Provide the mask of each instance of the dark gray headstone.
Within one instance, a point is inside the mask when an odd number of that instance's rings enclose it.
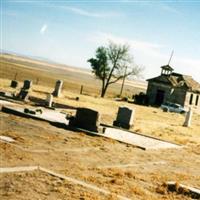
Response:
[[[29,92],[31,88],[32,84],[32,81],[30,80],[24,80],[24,84],[19,93],[17,96],[17,98],[21,99],[22,100],[26,100],[24,101],[28,100],[29,96]]]
[[[18,82],[16,80],[12,80],[11,83],[10,87],[15,88],[18,86]]]
[[[56,81],[55,89],[54,89],[53,93],[52,93],[54,97],[58,97],[62,94],[61,93],[63,82],[62,80],[57,80],[59,81]]]
[[[32,81],[30,80],[24,80],[24,84],[22,89],[25,90],[29,90],[30,89],[32,85]]]
[[[133,126],[133,123],[135,111],[134,110],[127,107],[119,107],[116,120],[113,123],[114,126],[116,126],[128,129]]]
[[[75,126],[79,128],[81,128],[91,131],[98,132],[99,120],[100,117],[98,112],[94,110],[86,108],[78,108],[76,114],[73,124]]]
[[[29,93],[28,95],[29,91],[27,90],[25,90],[21,89],[17,97],[22,100],[28,100],[28,97]]]

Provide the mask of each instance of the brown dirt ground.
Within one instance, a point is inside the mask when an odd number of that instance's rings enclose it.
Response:
[[[0,175],[1,179],[0,184],[0,193],[4,200],[14,200],[18,199],[23,200],[33,200],[31,199],[40,200],[47,200],[45,199],[53,200],[58,199],[56,200],[67,199],[94,199],[98,200],[102,199],[106,199],[108,198],[104,195],[87,189],[82,186],[76,185],[68,181],[49,175],[43,172],[37,171],[32,172],[21,172],[11,174],[7,173],[2,175]],[[32,194],[32,196],[29,195]]]
[[[182,195],[177,195],[174,193],[169,193],[160,189],[162,184],[166,181],[172,180],[189,185],[200,187],[199,163],[200,153],[200,145],[191,145],[182,149],[175,149],[148,151],[144,151],[138,148],[105,138],[89,136],[83,133],[75,133],[67,130],[54,127],[46,122],[38,121],[31,119],[25,119],[17,116],[1,113],[1,135],[6,135],[12,137],[16,140],[14,143],[29,150],[51,150],[48,152],[32,152],[24,151],[14,146],[0,142],[0,146],[1,160],[0,167],[29,166],[39,165],[68,176],[94,184],[101,188],[108,189],[114,193],[126,196],[132,199],[191,199]],[[52,192],[52,187],[54,187],[54,182],[46,175],[44,179],[49,182],[41,181],[41,173],[26,172],[24,176],[17,173],[12,173],[1,175],[1,186],[0,188],[3,199],[40,199],[81,199],[83,193],[85,194],[84,199],[103,199],[105,198],[96,192],[92,193],[85,187],[84,192],[71,183],[67,184],[62,183],[58,190]],[[126,167],[126,164],[133,164],[133,166]]]
[[[67,84],[61,98],[55,98],[54,101],[75,107],[88,107],[99,111],[101,115],[101,122],[107,124],[111,125],[116,116],[119,105],[126,105],[136,110],[135,125],[131,130],[174,142],[185,146],[180,149],[150,150],[146,151],[106,138],[90,136],[81,132],[74,132],[64,129],[55,127],[46,122],[24,118],[0,112],[0,135],[10,136],[15,139],[14,145],[4,143],[0,141],[0,167],[32,166],[39,165],[64,175],[72,177],[111,191],[115,194],[119,194],[127,197],[131,199],[154,200],[163,199],[173,199],[182,200],[191,198],[180,194],[168,192],[162,185],[165,181],[176,181],[183,184],[195,187],[200,188],[200,116],[198,112],[193,114],[192,125],[190,128],[183,127],[184,115],[173,113],[166,113],[157,108],[134,105],[123,102],[117,102],[110,98],[101,99],[96,96],[80,95],[75,91],[67,89]],[[82,186],[78,186],[43,173],[37,172],[13,173],[0,174],[0,199],[14,199],[18,200],[25,199],[108,199],[116,199],[115,197],[105,196]],[[44,86],[38,85],[33,85],[32,95],[45,99],[47,92],[52,92],[53,88],[52,84]],[[15,91],[9,87],[11,81],[7,79],[0,79],[0,91]],[[74,113],[74,110],[64,109],[68,113]],[[80,101],[73,100],[79,95]],[[18,91],[22,84],[21,82]]]

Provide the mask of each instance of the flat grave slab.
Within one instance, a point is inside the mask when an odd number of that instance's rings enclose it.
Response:
[[[175,144],[171,143],[166,141],[160,140],[156,138],[150,137],[143,135],[135,133],[134,133],[124,130],[108,127],[107,129],[106,127],[104,134],[100,134],[103,136],[118,140],[119,141],[134,145],[146,149],[144,150],[153,149],[158,149],[175,148],[179,148],[182,146]]]
[[[32,113],[26,113],[24,112],[24,108],[19,106],[9,106],[7,105],[2,107],[2,111],[5,112],[18,115],[20,116],[33,118],[36,119],[42,120],[54,123],[60,123],[58,124],[68,125],[69,121],[70,120],[66,119],[66,114],[62,113],[61,112],[49,109],[47,109],[39,107],[35,108],[33,107],[29,107],[27,108],[33,111],[40,109],[42,110],[42,113],[30,114]]]

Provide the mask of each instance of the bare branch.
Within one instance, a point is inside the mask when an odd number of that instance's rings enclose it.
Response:
[[[121,45],[110,42],[108,46],[109,47],[101,47],[97,48],[96,55],[96,57],[94,58],[89,59],[88,62],[90,62],[93,72],[102,82],[102,86],[101,97],[104,97],[105,94],[109,85],[115,83],[121,79],[125,78],[129,76],[136,76],[140,74],[142,70],[141,69],[141,68],[133,63],[133,57],[130,55],[129,50],[129,45],[125,44]]]
[[[108,85],[115,83],[124,77],[125,76],[120,76],[118,77],[114,80],[109,82]]]

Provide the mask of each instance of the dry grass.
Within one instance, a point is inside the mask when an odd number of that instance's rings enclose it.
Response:
[[[200,114],[193,114],[192,128],[187,128],[182,126],[184,122],[184,115],[173,113],[163,113],[160,109],[149,107],[140,106],[123,102],[115,102],[111,99],[103,99],[98,97],[100,82],[89,75],[89,74],[74,70],[71,68],[65,68],[62,66],[31,60],[24,58],[9,56],[1,56],[0,61],[1,65],[0,70],[0,77],[2,77],[0,86],[0,90],[15,91],[9,87],[10,83],[10,79],[12,79],[17,71],[18,75],[17,80],[22,81],[26,79],[36,80],[39,77],[39,83],[33,85],[32,95],[46,99],[46,94],[53,91],[54,86],[56,79],[63,79],[64,81],[63,97],[55,100],[55,101],[76,107],[87,107],[98,111],[102,114],[101,122],[111,124],[115,119],[119,104],[120,105],[126,105],[132,108],[136,109],[136,114],[135,125],[133,129],[134,131],[147,134],[171,141],[181,144],[191,144],[200,142]],[[114,84],[108,92],[108,96],[115,96],[120,88],[118,84]],[[131,91],[128,85],[125,89],[125,93],[128,92],[132,94],[139,90],[132,87]],[[84,95],[80,95],[79,92],[81,85],[85,85]],[[80,96],[80,101],[75,101],[76,96]],[[22,83],[21,81],[19,88],[21,87]]]
[[[45,122],[38,121],[31,119],[26,119],[19,117],[1,113],[1,135],[8,135],[16,139],[15,144],[25,147],[31,150],[44,149],[51,149],[50,153],[37,153],[25,152],[7,144],[0,143],[1,166],[16,166],[39,165],[68,176],[91,183],[101,188],[109,190],[113,193],[110,198],[116,199],[113,195],[119,194],[134,199],[152,200],[157,199],[181,199],[182,196],[175,193],[160,194],[156,192],[156,188],[160,183],[171,180],[175,180],[181,183],[198,187],[199,178],[199,171],[198,154],[192,153],[190,149],[186,149],[158,151],[144,151],[112,140],[108,140],[101,137],[93,137],[80,133],[74,133],[64,129],[58,129]],[[48,185],[42,182],[40,183],[44,188],[44,193],[48,195],[61,195],[61,197],[54,196],[56,200],[67,194],[71,195],[71,199],[78,199],[73,196],[82,194],[87,200],[87,196],[81,189],[79,193],[77,189],[70,182],[68,185],[63,184],[56,184],[54,180],[47,178]],[[13,193],[10,199],[13,199],[15,194],[15,199],[25,199],[26,195],[23,193],[18,194],[17,191],[21,191],[21,185],[25,183],[15,175],[10,174],[6,179],[2,179],[5,185],[8,180],[11,186],[15,184]],[[27,192],[30,196],[35,194],[34,185],[37,185],[40,175],[36,174],[33,178],[29,178],[25,179],[29,184],[26,186],[31,188]],[[124,164],[133,163],[134,167],[118,167],[102,168],[97,166],[106,165]],[[70,149],[66,152],[54,152],[54,150],[65,149]],[[38,195],[41,195],[41,199],[45,199],[38,188],[36,191]],[[159,161],[165,161],[164,164],[150,164]],[[71,151],[69,150],[80,148],[80,151]],[[92,148],[87,151],[81,151],[88,147]],[[99,194],[95,198],[104,199]]]
[[[0,78],[6,79],[10,79],[10,80],[14,79],[16,74],[18,74],[16,78],[19,82],[27,79],[32,80],[34,84],[37,84],[49,87],[54,87],[56,80],[60,79],[64,81],[63,88],[71,92],[79,93],[80,91],[81,85],[83,85],[83,93],[86,95],[99,96],[101,83],[98,79],[95,79],[93,75],[92,76],[90,72],[56,64],[51,64],[44,62],[40,62],[28,59],[18,57],[14,56],[4,55],[0,55]],[[141,91],[145,91],[145,85],[141,84],[135,84],[135,86],[129,81],[127,85],[125,86],[124,91],[124,95],[131,96],[135,93],[137,93]],[[115,96],[119,93],[120,89],[119,84],[114,84],[110,86],[107,95],[110,96]]]
[[[186,199],[190,198],[193,199],[194,197],[194,199],[198,199],[198,197],[195,198],[194,195],[195,194],[192,194],[189,190],[189,189],[181,187],[179,183],[177,182],[176,181],[175,185],[172,185],[170,186],[165,183],[164,183],[160,185],[156,188],[156,192],[162,195],[168,195],[166,194],[171,195],[178,194],[178,197],[179,195],[182,199]]]
[[[117,112],[119,106],[124,105],[136,110],[136,113],[133,130],[142,133],[186,145],[183,149],[175,149],[151,151],[143,151],[128,145],[123,144],[113,140],[99,137],[93,137],[80,133],[75,133],[71,131],[54,127],[48,123],[1,113],[1,120],[0,135],[6,135],[12,137],[16,140],[14,144],[32,150],[45,149],[51,149],[50,153],[37,153],[25,152],[7,144],[0,143],[1,166],[13,166],[40,165],[66,175],[97,185],[98,187],[110,190],[114,194],[105,198],[108,199],[116,199],[116,194],[124,195],[132,199],[153,200],[190,199],[190,197],[167,191],[161,183],[171,180],[196,187],[200,187],[199,165],[200,145],[200,114],[194,113],[191,128],[186,128],[182,126],[184,119],[183,115],[172,113],[166,113],[157,108],[134,105],[123,102],[117,102],[110,98],[103,99],[98,97],[98,87],[85,79],[81,83],[77,81],[77,76],[72,75],[72,80],[64,75],[59,75],[57,69],[53,69],[53,72],[42,71],[36,67],[34,71],[32,66],[27,67],[27,63],[20,61],[12,65],[8,63],[6,72],[5,67],[1,65],[1,69],[0,90],[5,91],[15,92],[15,89],[10,88],[10,80],[16,71],[18,71],[20,80],[40,78],[39,84],[34,84],[31,95],[42,98],[46,98],[46,93],[53,91],[55,80],[62,78],[65,80],[63,95],[61,98],[54,98],[54,101],[75,107],[86,107],[94,109],[100,112],[102,123],[111,124],[115,120]],[[26,175],[10,174],[1,178],[0,196],[3,199],[27,199],[27,194],[34,195],[29,198],[42,199],[74,199],[106,199],[100,194],[92,193],[84,188],[76,187],[72,183],[62,181],[39,173],[33,174]],[[90,87],[90,95],[80,95],[79,90],[80,86],[83,82]],[[101,168],[101,165],[121,165],[130,163],[135,165],[132,167],[119,167]],[[75,149],[80,148],[80,151],[56,152],[56,150],[65,148],[70,149]],[[111,90],[108,96],[115,94],[115,89],[112,94]],[[87,151],[81,151],[85,148],[92,148]],[[76,112],[72,110],[65,110],[65,112]],[[25,194],[21,189],[25,185]],[[10,196],[3,195],[6,191]],[[74,100],[79,95],[79,101]],[[23,84],[19,84],[18,91]],[[151,163],[161,162],[161,164],[153,164]]]
[[[9,174],[0,175],[1,179],[0,184],[0,191],[1,197],[5,200],[14,200],[18,199],[22,200],[33,199],[39,199],[43,200],[47,199],[51,200],[60,199],[71,199],[98,200],[107,199],[107,197],[97,192],[93,191],[89,191],[85,188],[81,186],[73,184],[65,180],[60,179],[46,174],[41,172],[36,171],[34,172],[24,172],[19,173]],[[110,200],[112,199],[110,195]]]
[[[118,108],[121,104],[127,106],[136,110],[135,120],[134,127],[131,129],[136,132],[142,133],[153,136],[170,141],[180,144],[187,145],[191,144],[196,144],[200,143],[200,113],[193,113],[192,126],[189,128],[183,127],[185,116],[181,114],[173,113],[168,113],[164,112],[160,109],[152,107],[141,106],[125,102],[121,102],[113,101],[113,99],[107,98],[103,99],[99,97],[88,96],[86,95],[81,95],[76,93],[63,90],[63,96],[60,98],[55,98],[54,101],[75,107],[85,107],[93,109],[99,111],[101,115],[101,122],[103,123],[112,125],[112,122],[115,120]],[[54,91],[52,87],[47,87],[40,85],[33,85],[31,95],[46,99],[46,93]],[[10,81],[5,79],[1,79],[0,90],[9,91],[15,91],[9,87]],[[74,100],[78,95],[79,101]]]

